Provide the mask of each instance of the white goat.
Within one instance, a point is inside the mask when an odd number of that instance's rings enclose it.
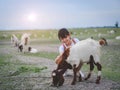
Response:
[[[24,33],[21,38],[21,43],[20,41],[19,47],[18,47],[21,52],[23,51],[24,52],[28,50],[28,46],[30,37],[30,34]]]
[[[92,39],[88,39],[80,41],[70,48],[66,49],[61,58],[62,60],[60,61],[64,61],[65,60],[73,66],[74,77],[72,83],[70,84],[74,85],[76,81],[76,74],[79,73],[79,80],[81,80],[81,76],[79,72],[79,71],[81,68],[84,62],[85,63],[90,64],[90,71],[85,79],[86,81],[89,77],[90,78],[92,72],[94,68],[94,65],[96,65],[98,70],[98,75],[96,81],[97,85],[98,84],[100,83],[101,75],[101,71],[102,67],[100,63],[100,48],[101,46],[99,42]]]
[[[11,38],[11,42],[16,48],[18,45],[19,41],[17,37],[15,36],[17,35],[12,34]]]

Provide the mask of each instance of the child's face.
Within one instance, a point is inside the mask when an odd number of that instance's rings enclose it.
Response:
[[[61,42],[66,44],[68,47],[71,43],[71,40],[70,35],[68,35],[64,38],[61,38],[60,40]]]

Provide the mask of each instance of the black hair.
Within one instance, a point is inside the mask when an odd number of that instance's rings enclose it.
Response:
[[[65,28],[63,28],[59,30],[58,33],[58,34],[59,41],[61,37],[62,39],[68,37],[66,36],[70,35],[69,31]]]

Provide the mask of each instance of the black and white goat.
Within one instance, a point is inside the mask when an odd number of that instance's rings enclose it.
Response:
[[[25,51],[28,51],[28,47],[30,36],[30,34],[24,33],[21,38],[21,40],[19,46],[18,45],[18,50],[22,52],[22,50],[25,54]]]
[[[39,51],[37,49],[30,47],[28,47],[28,52],[33,53],[37,53]]]

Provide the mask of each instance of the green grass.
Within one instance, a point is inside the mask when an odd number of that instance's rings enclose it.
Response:
[[[44,39],[48,39],[53,40],[51,39],[56,39],[57,35],[57,30],[18,30],[14,31],[0,31],[0,40],[10,40],[11,35],[14,34],[18,37],[19,40],[22,34],[27,32],[27,33],[31,34],[31,37],[30,35],[31,39],[38,39],[43,40]]]
[[[10,76],[14,76],[19,75],[22,73],[27,73],[28,72],[35,73],[39,73],[43,70],[47,69],[47,67],[46,66],[40,67],[38,67],[27,65],[22,66],[24,65],[20,66],[19,69],[18,67],[16,71],[10,74]]]
[[[107,34],[107,35],[104,37],[109,39],[116,38],[114,37],[120,35],[120,28],[72,28],[74,29],[69,29],[70,32],[72,32],[72,37],[76,37],[80,39],[84,39],[90,37],[95,37],[93,38],[98,39],[98,33],[105,34]],[[58,32],[58,30],[18,30],[14,31],[0,31],[0,40],[10,40],[11,35],[14,34],[20,39],[20,38],[23,33],[27,33],[26,32],[31,34],[31,39],[47,40],[58,40],[57,34]],[[118,32],[112,35],[108,34],[108,32],[112,30],[116,30]],[[97,32],[94,31],[96,30]]]
[[[6,76],[10,73],[8,73],[10,69],[11,62],[8,60],[12,58],[12,56],[11,55],[7,55],[1,54],[0,57],[0,78],[2,76]]]
[[[7,55],[0,55],[0,67],[1,67],[10,63],[8,61],[4,61],[8,58],[11,58],[11,56]]]
[[[101,60],[103,67],[103,76],[106,78],[117,81],[120,81],[120,71],[119,73],[120,69],[119,66],[120,68],[120,62],[119,64],[120,60],[120,44],[117,45],[107,46],[102,48],[103,52],[101,59]]]
[[[57,57],[58,53],[53,52],[49,52],[41,51],[43,52],[39,52],[34,54],[30,53],[26,53],[25,55],[29,56],[40,57],[47,58],[53,60]]]

